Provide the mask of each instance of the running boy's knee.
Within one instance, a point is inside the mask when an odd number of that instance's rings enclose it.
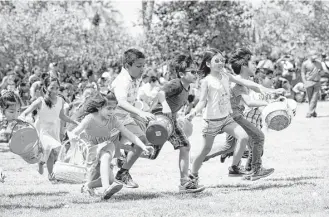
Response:
[[[183,152],[189,153],[191,148],[190,144],[187,144],[187,145],[180,148],[180,151]]]

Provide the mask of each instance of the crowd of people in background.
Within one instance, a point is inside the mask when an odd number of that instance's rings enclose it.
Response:
[[[121,70],[120,64],[115,64],[101,70],[97,71],[85,64],[79,68],[72,71],[63,70],[58,63],[50,63],[47,68],[42,68],[38,66],[34,66],[30,72],[20,66],[6,67],[0,68],[0,90],[6,89],[16,91],[22,99],[25,107],[40,96],[40,88],[44,78],[48,75],[52,77],[57,77],[60,81],[61,85],[60,90],[61,93],[69,103],[80,97],[84,89],[91,87],[99,90],[105,92],[110,84]],[[310,97],[307,94],[305,84],[306,80],[303,77],[303,64],[307,62],[309,57],[313,55],[313,59],[320,62],[322,60],[329,65],[326,54],[317,54],[313,53],[305,54],[305,58],[298,58],[288,53],[283,55],[277,59],[272,58],[269,52],[264,51],[259,54],[256,59],[257,67],[256,77],[253,79],[263,79],[267,83],[268,87],[281,88],[286,89],[286,97],[294,99],[298,102],[308,102]],[[143,83],[147,84],[146,86],[148,90],[151,84],[152,88],[163,85],[167,81],[171,79],[168,72],[169,68],[168,65],[164,64],[157,68],[152,63],[152,67],[147,68],[143,76]],[[322,73],[316,80],[317,84],[315,89],[317,94],[317,99],[321,100],[325,100],[329,99],[329,75]],[[190,99],[193,101],[198,99],[198,91],[194,91],[199,88],[197,83],[194,88],[191,88]],[[148,91],[141,90],[144,94],[143,98]]]

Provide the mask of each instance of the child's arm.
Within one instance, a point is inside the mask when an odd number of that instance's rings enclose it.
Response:
[[[33,111],[38,108],[40,108],[41,103],[41,101],[42,103],[41,98],[39,98],[34,101],[33,102],[25,111],[21,113],[20,117],[21,117],[25,118],[26,116],[27,115]]]
[[[63,103],[60,113],[59,118],[64,121],[67,122],[78,125],[79,124],[78,122],[73,120],[69,117],[66,115],[65,116],[64,109],[64,103]]]
[[[249,80],[238,77],[226,72],[224,72],[225,74],[229,76],[229,80],[232,82],[245,86],[255,91],[256,92],[264,94],[268,93],[273,94],[282,94],[283,90],[284,89],[273,89],[264,87],[261,85]]]
[[[269,104],[265,101],[259,100],[255,100],[250,97],[250,95],[246,94],[241,94],[241,97],[245,104],[249,107],[259,107],[266,106]]]
[[[159,91],[156,98],[157,98],[156,102],[158,100],[161,104],[163,109],[162,110],[163,113],[166,114],[170,114],[172,113],[171,109],[166,100],[165,96],[165,92],[161,90],[162,91]]]
[[[146,154],[149,154],[150,151],[152,153],[154,150],[152,146],[145,146],[145,144],[134,134],[129,131],[124,125],[120,125],[119,127],[118,125],[118,129],[121,133],[124,136],[131,142],[134,144],[135,144],[141,148],[142,150],[146,152]]]
[[[201,84],[201,91],[199,101],[195,107],[186,117],[186,118],[191,120],[192,118],[193,120],[194,116],[204,108],[207,102],[207,98],[208,88],[207,81],[205,80],[203,80]]]
[[[89,123],[89,119],[87,115],[80,123],[78,123],[77,127],[73,129],[71,133],[76,137],[77,137],[87,128]]]

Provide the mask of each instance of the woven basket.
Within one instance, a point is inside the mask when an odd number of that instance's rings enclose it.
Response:
[[[286,110],[278,110],[270,113],[269,113],[265,119],[265,121],[267,124],[268,128],[272,129],[273,130],[280,131],[288,127],[291,122],[291,118],[289,114],[288,114]]]
[[[289,108],[288,101],[285,97],[282,101],[276,101],[272,103],[271,103],[263,109],[262,114],[263,123],[270,129],[278,131],[280,131],[286,128],[290,125],[292,116],[291,113],[292,113]]]
[[[81,183],[85,183],[87,179],[87,171],[88,173],[87,164],[87,160],[88,152],[87,143],[80,139],[77,143],[72,143],[68,141],[62,145],[61,149],[58,156],[58,160],[54,166],[54,172],[56,179],[63,182],[79,184]]]

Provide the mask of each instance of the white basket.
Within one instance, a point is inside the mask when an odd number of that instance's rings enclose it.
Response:
[[[58,156],[58,160],[54,166],[54,173],[57,180],[69,183],[73,183],[78,184],[87,182],[87,173],[88,171],[87,166],[87,161],[88,151],[87,144],[83,140],[79,140],[79,142],[72,142],[68,141],[64,144],[62,146]]]
[[[87,167],[83,166],[74,165],[74,164],[60,162],[56,162],[55,166],[54,167],[54,173],[57,180],[69,183],[78,184],[85,183],[87,179]]]

